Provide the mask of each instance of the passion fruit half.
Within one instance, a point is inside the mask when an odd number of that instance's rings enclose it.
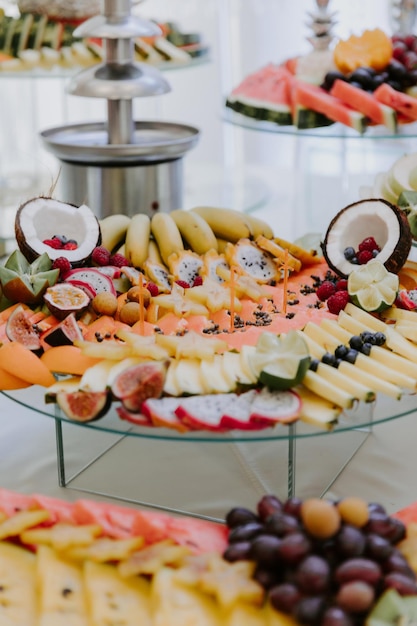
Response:
[[[44,295],[44,301],[49,310],[57,319],[62,320],[72,313],[74,313],[76,317],[82,313],[90,305],[90,298],[84,290],[67,283],[59,283],[47,289]]]
[[[346,278],[358,265],[346,258],[344,251],[348,248],[358,249],[359,244],[366,238],[373,237],[381,250],[375,257],[385,266],[388,271],[397,274],[407,260],[412,244],[412,236],[409,223],[406,214],[398,207],[383,199],[365,199],[349,205],[336,214],[330,223],[321,246],[325,258],[329,266],[336,274]]]
[[[59,257],[65,256],[74,268],[85,264],[89,260],[94,249],[101,241],[101,234],[99,222],[91,209],[85,205],[77,206],[48,197],[37,197],[26,202],[19,207],[15,219],[15,233],[18,247],[30,263],[45,252],[52,261]],[[57,237],[63,237],[67,240],[76,242],[76,246],[72,249],[55,248],[45,243]]]

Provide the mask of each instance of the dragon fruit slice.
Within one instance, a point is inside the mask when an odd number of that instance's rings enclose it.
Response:
[[[272,420],[258,421],[251,419],[253,412],[252,408],[255,398],[259,393],[255,390],[251,390],[238,396],[235,402],[227,407],[225,413],[222,417],[220,423],[223,426],[227,429],[252,430],[259,430],[273,425]]]
[[[146,400],[142,405],[141,409],[143,414],[156,426],[161,426],[171,428],[181,432],[187,432],[189,429],[178,417],[175,412],[179,405],[182,399],[170,397],[165,397],[163,398],[155,398]]]
[[[203,265],[203,262],[200,256],[191,251],[186,250],[178,253],[171,254],[168,260],[168,268],[175,280],[180,280],[186,282],[191,287],[200,270]]]
[[[228,429],[221,424],[222,418],[230,405],[236,401],[237,395],[233,393],[228,394],[210,394],[192,397],[183,398],[175,411],[175,413],[182,423],[194,430],[208,430],[218,432],[226,431]]]
[[[153,424],[149,417],[142,413],[131,412],[122,405],[118,407],[117,406],[116,411],[120,419],[130,422],[137,425],[144,426],[153,426]]]
[[[106,291],[112,293],[113,295],[117,295],[112,279],[100,271],[94,268],[80,268],[69,271],[65,278],[65,282],[77,280],[90,284],[97,294]]]
[[[254,397],[252,404],[250,420],[258,424],[260,423],[272,425],[276,423],[290,424],[298,419],[301,406],[301,399],[299,395],[292,390],[281,391],[277,390],[270,390],[265,387]]]
[[[73,280],[70,279],[65,281],[69,283],[69,284],[73,284],[72,285],[81,289],[92,299],[98,294],[91,284],[84,281],[75,279]]]

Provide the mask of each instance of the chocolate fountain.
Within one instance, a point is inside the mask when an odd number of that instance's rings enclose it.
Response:
[[[88,204],[100,218],[117,212],[132,215],[139,212],[151,215],[158,211],[168,212],[182,206],[183,194],[183,178],[182,157],[198,142],[199,130],[183,124],[155,121],[133,121],[133,99],[161,95],[170,91],[170,86],[159,70],[147,64],[134,62],[134,38],[160,35],[160,28],[154,23],[131,14],[131,0],[103,0],[103,13],[84,21],[75,31],[75,36],[101,38],[103,42],[104,61],[80,72],[71,79],[67,88],[68,93],[76,96],[107,99],[107,122],[83,123],[48,129],[40,133],[46,149],[60,160],[60,172],[56,192],[68,202],[78,205]]]

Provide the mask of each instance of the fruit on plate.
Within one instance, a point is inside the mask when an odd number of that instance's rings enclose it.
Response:
[[[74,267],[85,264],[90,257],[95,247],[99,244],[101,239],[100,226],[98,220],[90,208],[85,205],[79,207],[48,197],[39,197],[27,201],[19,207],[15,219],[15,233],[18,246],[29,262],[33,262],[39,256],[46,253],[52,261],[61,256],[65,256]]]
[[[32,263],[28,262],[25,256],[19,250],[15,250],[9,257],[4,264],[0,266],[0,284],[3,296],[11,302],[34,304],[41,302],[43,295],[48,287],[55,284],[59,275],[59,270],[53,269],[51,260],[46,252],[36,258]]]
[[[140,412],[142,403],[149,398],[156,398],[162,395],[166,371],[166,363],[157,361],[153,362],[145,361],[127,368],[121,371],[114,379],[111,388],[113,395],[120,400],[126,409],[133,412]]]
[[[69,283],[59,283],[47,288],[43,298],[46,305],[52,314],[59,320],[63,320],[70,314],[76,314],[78,317],[90,304],[90,298],[84,290]]]
[[[344,73],[349,73],[359,67],[370,67],[377,71],[382,70],[387,66],[392,57],[393,47],[391,39],[385,32],[378,28],[371,30],[366,30],[360,35],[351,35],[345,40],[339,40],[336,45],[334,51],[334,60],[338,69]]]
[[[333,84],[330,90],[330,95],[340,99],[346,104],[352,106],[370,119],[373,123],[386,126],[394,134],[397,130],[397,115],[395,109],[383,103],[378,102],[375,91],[375,96],[361,88],[349,83],[345,80],[337,79]]]
[[[266,331],[259,338],[254,352],[250,357],[250,365],[256,378],[264,385],[271,389],[286,390],[298,385],[303,379],[310,365],[310,355],[308,347],[303,338],[295,331],[290,331],[285,335],[276,335]]]
[[[382,262],[375,258],[359,268],[350,272],[348,279],[348,292],[353,303],[356,304],[366,311],[373,312],[379,312],[389,307],[395,302],[399,288],[399,280],[398,275],[388,271]]]
[[[351,262],[356,258],[356,252],[360,244],[372,237],[378,248],[374,257],[384,264],[388,271],[397,273],[405,263],[411,248],[412,238],[409,224],[405,213],[395,205],[381,199],[366,199],[351,204],[338,212],[329,224],[322,243],[322,251],[330,268],[340,276],[347,277],[357,266],[357,262]],[[370,250],[371,256],[368,260],[374,256]]]
[[[111,397],[108,391],[93,391],[83,390],[65,391],[61,390],[56,393],[55,401],[59,407],[68,418],[76,422],[89,422],[98,419],[107,413],[111,404]]]
[[[6,331],[7,336],[10,341],[16,341],[22,344],[27,348],[34,351],[41,349],[41,343],[39,334],[28,316],[27,311],[22,305],[18,305],[13,311],[7,320]]]

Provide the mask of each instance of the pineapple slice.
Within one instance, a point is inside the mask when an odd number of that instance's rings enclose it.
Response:
[[[190,547],[177,545],[172,539],[166,539],[140,549],[136,551],[118,564],[118,570],[121,576],[125,578],[142,574],[148,575],[157,573],[164,566],[176,567],[180,566],[185,558],[191,554]]]
[[[177,359],[184,358],[194,358],[204,360],[212,360],[215,354],[223,352],[227,349],[227,343],[217,337],[202,336],[195,331],[191,330],[182,336],[164,335],[158,333],[155,338],[157,344],[167,351],[169,355]]]
[[[169,358],[169,354],[168,351],[156,343],[155,336],[142,336],[125,329],[120,329],[117,333],[118,338],[120,339],[130,346],[133,356],[143,358],[147,358],[157,360],[163,360]]]
[[[272,299],[270,292],[263,286],[251,277],[240,275],[235,281],[235,291],[238,298],[246,297],[253,301],[257,302],[262,298],[267,298]],[[231,279],[231,270],[227,267],[220,265],[217,268],[218,275],[225,281],[230,283]]]
[[[315,372],[308,370],[303,379],[303,385],[313,392],[320,396],[329,400],[340,407],[348,409],[353,407],[356,398],[350,393],[338,387]]]
[[[180,318],[189,315],[199,315],[208,316],[209,312],[206,306],[197,302],[194,302],[188,298],[186,293],[188,290],[174,283],[170,294],[162,294],[154,297],[153,300],[160,308],[171,311]]]
[[[264,284],[280,280],[280,276],[275,263],[271,255],[263,250],[254,243],[248,239],[242,239],[235,244],[230,243],[226,246],[225,253],[226,260],[230,267],[237,267],[243,274],[252,278],[258,282]]]
[[[211,279],[207,278],[202,285],[187,290],[187,295],[190,300],[200,303],[206,306],[210,312],[214,312],[231,308],[232,300],[232,294],[230,288]],[[242,307],[240,299],[235,296],[233,305],[236,312],[241,311]]]
[[[300,419],[306,423],[312,424],[326,429],[331,430],[337,421],[342,410],[341,407],[323,397],[319,396],[302,385],[299,385],[294,389],[301,399],[301,407],[299,415]]]
[[[292,255],[290,250],[287,247],[288,255],[286,260],[286,249],[282,247],[274,240],[269,239],[261,235],[256,238],[255,243],[262,250],[270,254],[275,259],[278,266],[283,266],[287,260],[287,262],[289,269],[296,272],[301,270],[302,266],[301,260]]]
[[[95,341],[77,340],[73,342],[75,346],[80,348],[82,352],[85,356],[116,361],[119,361],[128,357],[132,356],[132,350],[130,346],[115,340],[107,340],[100,343]]]
[[[41,544],[50,546],[57,551],[65,550],[74,546],[86,546],[92,544],[96,538],[102,533],[102,527],[96,524],[89,524],[75,525],[62,522],[59,522],[50,527],[40,527],[27,530],[20,534],[20,538],[23,543],[35,545]]]

